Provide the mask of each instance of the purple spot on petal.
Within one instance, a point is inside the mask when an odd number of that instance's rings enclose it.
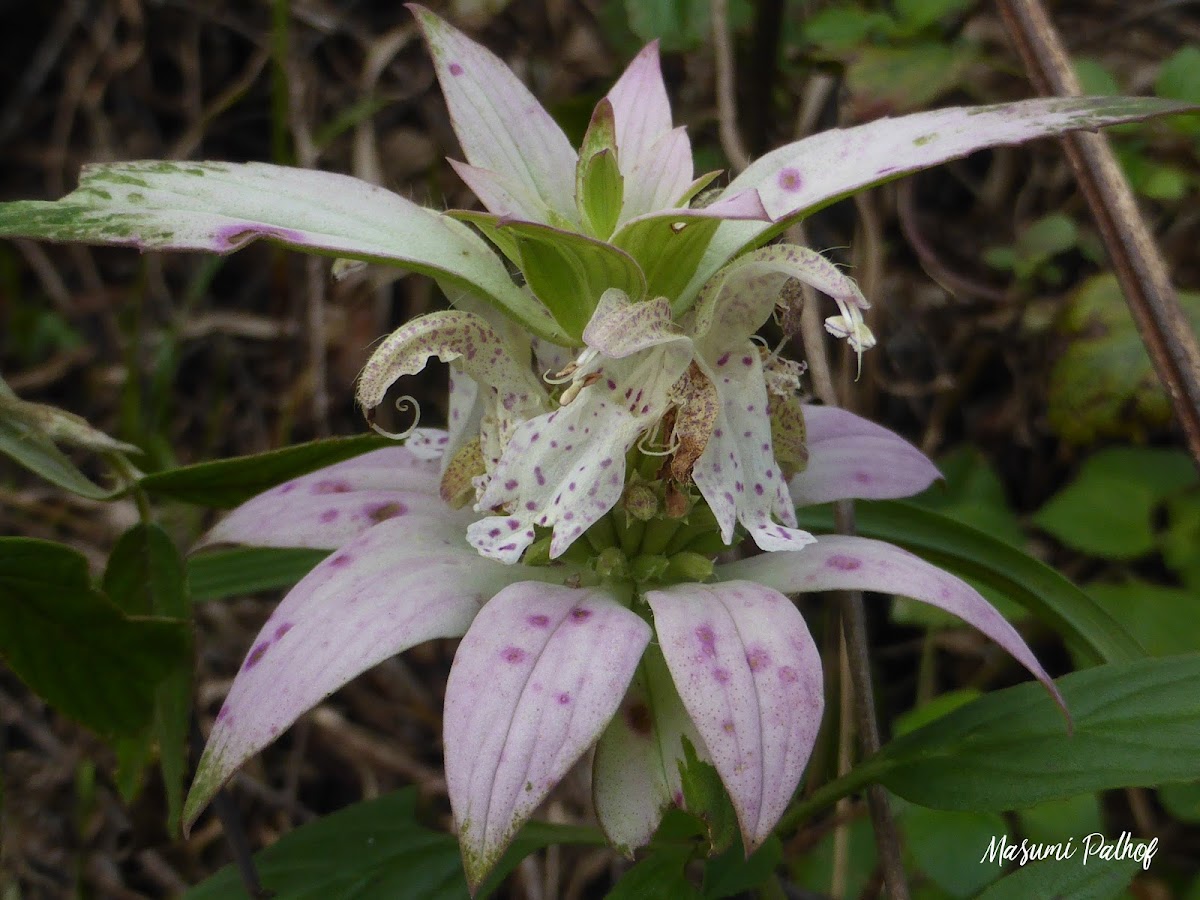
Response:
[[[557,702],[561,705],[565,705],[570,703],[571,698],[569,693],[564,692],[557,695]]]
[[[798,170],[792,166],[781,170],[777,178],[779,187],[784,191],[793,192],[800,190],[802,183],[802,179]]]
[[[735,726],[732,720],[725,720],[722,724],[722,730],[728,734],[732,734],[736,731]]]
[[[779,669],[778,676],[780,681],[784,683],[794,683],[799,680],[799,676],[795,669],[789,666],[784,666]]]
[[[402,503],[396,502],[383,503],[368,505],[364,510],[367,517],[377,523],[400,516],[407,512],[407,508]]]
[[[712,672],[713,677],[719,684],[726,684],[730,679],[730,672],[726,669],[717,667]]]
[[[726,352],[719,357],[716,362],[717,366],[721,367],[727,364],[732,353]]]
[[[281,638],[293,628],[292,623],[282,623],[276,630],[274,634],[274,639],[277,640]]]
[[[331,559],[329,566],[339,568],[344,567],[353,561],[353,556],[347,553],[341,553]]]
[[[534,627],[543,628],[548,627],[550,620],[548,616],[543,614],[537,614],[528,617],[527,621]]]
[[[715,633],[713,629],[710,625],[706,624],[700,626],[695,629],[695,633],[700,643],[702,652],[705,656],[712,657],[716,656],[715,641]]]
[[[764,648],[760,646],[755,646],[748,649],[746,655],[747,662],[751,671],[756,672],[766,668],[770,663],[770,657],[768,651]]]
[[[318,517],[320,522],[326,524],[335,521],[339,515],[339,511],[335,509],[330,509],[322,512]]]
[[[592,615],[592,611],[581,607],[575,607],[570,612],[570,618],[577,623],[582,623],[589,619]]]
[[[507,662],[515,664],[522,662],[525,658],[527,654],[524,650],[510,645],[501,652],[501,657]]]
[[[451,75],[457,77],[463,75],[463,68],[458,62],[452,62],[448,67]]]
[[[254,667],[262,658],[269,648],[270,640],[259,643],[251,650],[245,662],[244,669],[248,670]]]
[[[854,481],[860,484],[869,484],[873,480],[871,475],[866,472],[860,471],[853,474]]]
[[[351,487],[348,482],[340,480],[323,480],[314,484],[311,492],[316,495],[335,493],[343,493],[351,491]]]
[[[826,566],[837,569],[841,571],[851,571],[859,569],[862,565],[862,560],[843,554],[835,554],[826,561]]]

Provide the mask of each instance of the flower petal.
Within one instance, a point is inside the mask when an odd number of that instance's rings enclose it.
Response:
[[[436,458],[421,458],[405,445],[376,450],[285,482],[241,504],[211,529],[198,546],[228,543],[275,547],[307,547],[333,550],[384,520],[406,515],[448,515],[464,528],[471,520],[448,509],[438,496],[440,466]]]
[[[819,653],[799,612],[785,596],[759,584],[739,580],[715,585],[682,585],[646,594],[661,647],[685,707],[700,733],[735,807],[748,854],[768,838],[794,793],[814,745],[823,710],[823,687]]]
[[[816,544],[800,552],[767,554],[718,567],[717,574],[722,579],[749,579],[788,594],[800,592],[836,590],[858,590],[901,595],[923,601],[952,613],[988,636],[1027,668],[1050,692],[1059,705],[1063,706],[1061,695],[1016,630],[974,589],[956,577],[908,552],[885,542],[854,536],[821,535]]]
[[[618,707],[651,635],[649,625],[602,589],[582,590],[523,582],[504,589],[484,607],[458,649],[447,686],[445,708],[445,757],[448,788],[469,883],[477,888],[518,829],[587,748],[594,743]]]
[[[941,477],[936,467],[915,447],[886,428],[845,410],[832,407],[804,405],[803,412],[809,457],[807,467],[790,480],[789,487],[792,498],[798,507],[841,499],[891,499],[911,496],[924,490],[935,480]]]
[[[421,27],[430,50],[455,131],[470,165],[493,172],[526,196],[535,197],[567,222],[576,222],[574,199],[576,154],[564,133],[531,93],[499,58],[423,7],[408,4]]]
[[[481,606],[501,588],[519,579],[545,577],[558,573],[504,567],[481,558],[463,543],[462,530],[442,517],[414,517],[387,521],[358,536],[312,570],[282,601],[261,630],[215,722],[186,805],[185,818],[190,823],[233,772],[323,698],[375,664],[411,646],[433,638],[462,635]]]
[[[449,158],[450,165],[490,213],[503,217],[534,222],[546,222],[549,218],[547,207],[539,198],[494,172]]]
[[[554,529],[549,556],[557,557],[618,501],[624,489],[625,454],[643,431],[666,413],[672,387],[687,368],[691,355],[691,341],[675,331],[665,299],[633,304],[618,291],[609,291],[602,297],[595,316],[583,334],[590,347],[581,357],[590,359],[591,367],[576,373],[576,395],[554,412],[526,421],[515,430],[477,508],[481,511],[505,507],[510,514],[481,520],[469,527],[468,538],[484,555],[506,562],[515,562],[534,539],[534,525]]]
[[[767,551],[800,549],[815,540],[809,533],[796,528],[795,511],[785,482],[774,458],[767,396],[758,347],[746,340],[741,350],[726,352],[706,363],[711,367],[711,378],[721,398],[721,407],[717,423],[702,454],[693,467],[692,478],[718,521],[724,543],[732,543],[735,522],[740,521],[760,548]]]
[[[372,184],[345,175],[257,163],[139,161],[83,167],[78,189],[57,202],[25,201],[0,205],[0,235],[132,246],[145,250],[175,249],[232,252],[261,237],[301,250],[391,264],[439,277],[477,291],[541,336],[562,341],[561,333],[540,306],[513,284],[501,262],[482,240],[462,224]]]
[[[389,387],[400,377],[420,373],[432,355],[445,362],[453,362],[482,388],[487,399],[483,403],[480,431],[481,447],[485,460],[498,458],[514,424],[543,413],[547,404],[546,392],[530,368],[517,362],[512,355],[512,343],[480,315],[460,310],[450,310],[423,315],[398,328],[383,341],[368,360],[360,376],[356,393],[357,399],[371,418],[371,413],[382,401]]]
[[[701,758],[708,760],[707,751],[678,694],[661,652],[653,645],[646,649],[637,674],[619,709],[597,744],[593,765],[593,801],[599,823],[610,843],[626,856],[647,843],[655,832],[667,807],[683,803],[681,775],[679,765],[685,758],[682,741],[686,737]]]
[[[672,129],[671,109],[661,71],[658,42],[654,41],[645,47],[634,59],[607,95],[615,114],[619,165],[625,180],[625,199],[621,216],[622,220],[675,205],[692,181],[692,159],[691,148],[684,129]]]

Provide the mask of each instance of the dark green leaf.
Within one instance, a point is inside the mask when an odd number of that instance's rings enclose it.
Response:
[[[1189,615],[1188,611],[1196,609],[1200,599],[1197,592],[1159,585],[1137,579],[1131,579],[1119,584],[1089,584],[1085,590],[1104,609],[1118,621],[1127,622],[1129,632],[1146,650],[1149,655],[1161,657],[1200,651],[1200,618]]]
[[[1035,523],[1068,546],[1085,553],[1116,559],[1133,559],[1149,553],[1155,546],[1153,515],[1157,506],[1170,496],[1197,482],[1197,474],[1189,459],[1179,451],[1145,448],[1111,448],[1088,458],[1073,481],[1049,500],[1034,516]]]
[[[373,434],[313,441],[265,453],[196,464],[145,476],[139,483],[141,488],[152,494],[202,506],[226,508],[234,506],[276,485],[295,477],[387,445],[388,440]]]
[[[706,900],[718,900],[740,894],[752,893],[771,877],[783,859],[783,847],[777,835],[773,835],[747,859],[741,840],[736,841],[727,851],[720,855],[706,860],[705,865],[703,896]]]
[[[140,523],[127,531],[114,546],[104,577],[104,588],[112,600],[128,614],[151,615],[179,620],[189,626],[188,651],[160,684],[155,692],[153,734],[157,742],[168,808],[168,827],[173,835],[178,835],[187,765],[188,732],[191,712],[193,665],[190,639],[191,603],[188,595],[183,560],[173,542],[163,529],[154,524]]]
[[[329,551],[300,548],[233,548],[235,549],[206,551],[189,559],[187,563],[187,575],[191,599],[196,602],[220,599],[291,586],[300,580],[318,563],[327,556]]]
[[[417,790],[408,788],[372,800],[358,803],[294,830],[254,857],[264,888],[275,892],[276,900],[370,900],[414,897],[423,900],[466,900],[468,892],[456,840],[450,835],[424,827],[417,821]],[[604,845],[598,829],[531,822],[522,829],[495,870],[476,895],[481,900],[489,896],[525,856],[552,843]],[[236,900],[247,897],[236,871],[231,865],[187,893],[182,900]]]
[[[968,47],[925,42],[909,46],[866,46],[855,49],[846,70],[846,80],[854,108],[866,112],[904,113],[922,109],[961,84],[965,74],[976,58],[975,51]]]
[[[1098,795],[1091,793],[1063,799],[1049,801],[1018,811],[1021,835],[1032,841],[1053,844],[1073,835],[1081,836],[1104,831],[1103,817]]]
[[[659,40],[664,51],[681,51],[692,50],[704,43],[710,36],[710,8],[708,0],[625,0],[626,13],[631,30],[644,42]]]
[[[1069,735],[1061,713],[1039,684],[1030,683],[990,694],[890,743],[868,766],[882,765],[880,781],[889,789],[912,802],[932,808],[981,811],[1019,809],[1052,799],[1129,786],[1148,786],[1193,778],[1200,767],[1200,654],[1103,665],[1063,677],[1057,682],[1074,719],[1074,733]]]
[[[648,855],[624,874],[607,896],[605,900],[659,900],[664,897],[673,900],[700,900],[702,895],[687,879],[684,870],[692,855],[691,847],[656,847],[651,849]]]
[[[466,900],[468,893],[457,844],[452,836],[425,828],[416,819],[416,789],[409,788],[349,807],[290,832],[273,845],[254,856],[263,887],[275,893],[276,900],[376,900],[380,898],[420,897],[429,900]],[[186,894],[183,900],[235,900],[248,897],[233,866],[228,866]]]
[[[90,584],[85,557],[69,548],[52,542],[22,538],[0,538],[0,654],[22,680],[54,707],[100,733],[111,736],[135,734],[149,724],[153,711],[155,687],[188,655],[188,630],[184,623],[160,619],[128,617]]]
[[[1027,865],[998,881],[978,896],[977,900],[1028,900],[1035,897],[1052,897],[1056,900],[1112,900],[1123,895],[1126,887],[1142,865],[1134,859],[1104,861],[1097,858],[1090,859],[1085,867],[1078,858],[1059,860],[1052,858]]]
[[[1157,380],[1114,276],[1108,273],[1092,277],[1069,297],[1067,310],[1059,329],[1071,342],[1051,370],[1047,412],[1051,426],[1065,440],[1076,445],[1089,443],[1099,436],[1141,437],[1148,426],[1160,426],[1170,419],[1170,405]],[[1195,330],[1200,331],[1200,293],[1181,291],[1178,297]]]
[[[981,865],[980,855],[992,839],[1008,834],[1008,826],[998,813],[989,813],[934,810],[911,805],[899,816],[904,835],[904,845],[921,871],[933,882],[953,897],[972,896],[999,876],[1000,868]]]
[[[1027,609],[1079,649],[1079,653],[1090,662],[1136,659],[1145,654],[1128,633],[1086,594],[1053,569],[1000,540],[938,514],[899,500],[856,503],[858,533],[865,536],[889,541],[955,573],[985,583]],[[832,510],[827,507],[811,507],[798,510],[801,527],[819,531],[833,531]]]
[[[896,0],[895,7],[897,15],[904,23],[914,29],[925,28],[952,14],[961,12],[972,6],[975,0]]]
[[[1200,823],[1200,782],[1170,784],[1160,787],[1158,794],[1160,802],[1171,816],[1183,822],[1192,823]]]

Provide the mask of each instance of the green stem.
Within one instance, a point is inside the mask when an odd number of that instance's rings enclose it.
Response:
[[[777,830],[780,834],[790,832],[822,810],[833,805],[840,799],[858,791],[867,786],[877,782],[891,767],[891,762],[875,757],[860,764],[842,776],[826,783],[807,797],[791,806],[780,820]]]

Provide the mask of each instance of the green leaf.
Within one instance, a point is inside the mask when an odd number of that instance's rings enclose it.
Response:
[[[702,895],[687,878],[684,870],[692,855],[691,847],[669,847],[652,847],[647,856],[625,873],[607,895],[605,900],[654,900],[658,898],[670,898],[674,900],[700,900]]]
[[[944,693],[925,703],[898,716],[893,724],[892,733],[897,736],[903,735],[915,730],[979,698],[983,694],[977,689],[971,687]]]
[[[651,215],[626,223],[612,238],[613,244],[624,250],[639,264],[647,280],[646,295],[651,298],[666,297],[672,301],[673,312],[678,316],[685,308],[675,304],[702,259],[721,221],[713,218],[686,218],[667,215]]]
[[[905,839],[905,847],[920,870],[934,883],[952,896],[963,897],[973,895],[998,877],[999,869],[980,864],[980,851],[987,847],[991,839],[1008,834],[1008,826],[998,813],[962,812],[929,809],[919,806],[912,806],[903,810],[900,817]]]
[[[1081,86],[1081,93],[1090,96],[1117,96],[1120,92],[1120,87],[1114,75],[1098,60],[1091,58],[1079,58],[1074,61],[1074,69]]]
[[[224,508],[232,507],[284,481],[381,447],[390,445],[388,440],[373,434],[318,440],[264,453],[196,464],[144,476],[138,485],[148,493],[201,506]]]
[[[370,900],[387,897],[419,897],[431,900],[466,900],[468,895],[457,844],[452,836],[425,828],[416,821],[417,790],[409,788],[343,809],[289,833],[254,857],[263,887],[282,900]],[[183,900],[234,900],[248,897],[232,864],[185,894]]]
[[[188,594],[183,560],[171,539],[158,525],[140,522],[121,536],[112,552],[104,576],[104,589],[115,603],[128,614],[157,616],[177,620],[190,626],[192,609]],[[193,662],[190,630],[187,651],[159,685],[155,693],[152,735],[156,739],[168,807],[168,828],[175,837],[179,834],[188,755],[188,733],[192,703]]]
[[[1116,620],[1126,623],[1130,633],[1146,650],[1149,655],[1161,657],[1200,651],[1200,618],[1190,616],[1187,612],[1200,606],[1200,592],[1153,584],[1136,578],[1130,578],[1121,583],[1106,584],[1094,583],[1086,587],[1087,593]]]
[[[838,5],[817,10],[803,21],[803,35],[809,41],[827,51],[835,53],[856,49],[877,35],[889,33],[895,26],[894,20],[885,13],[869,11],[856,6],[844,6]]]
[[[718,900],[755,891],[770,878],[783,860],[783,847],[778,835],[771,835],[748,859],[739,839],[727,851],[720,855],[706,860],[702,894],[705,900]]]
[[[188,632],[184,623],[159,619],[128,617],[90,584],[85,557],[70,548],[51,542],[24,538],[0,537],[0,653],[15,673],[32,689],[55,708],[107,737],[136,734],[148,725],[153,715],[155,688],[188,654]]]
[[[1051,858],[1026,865],[998,881],[978,896],[975,900],[1028,900],[1032,897],[1052,897],[1056,900],[1113,900],[1124,895],[1125,889],[1142,866],[1136,859],[1112,860],[1090,859],[1085,867],[1078,858],[1058,860]],[[1081,853],[1077,846],[1075,854]]]
[[[1038,274],[1055,257],[1076,247],[1080,240],[1078,227],[1074,220],[1065,214],[1053,213],[1036,220],[1019,232],[1015,247],[1014,272],[1018,278],[1026,279]]]
[[[1027,609],[1078,648],[1082,658],[1090,662],[1132,660],[1145,654],[1127,632],[1086,594],[1053,569],[996,538],[938,514],[899,500],[856,503],[858,534],[889,541],[959,575],[986,584]],[[800,527],[818,531],[833,531],[833,512],[828,506],[798,509]]]
[[[329,551],[303,548],[239,548],[212,550],[190,558],[187,562],[187,574],[190,596],[194,602],[206,601],[238,596],[291,586],[301,579],[318,563],[328,555]]]
[[[468,892],[457,843],[451,835],[424,827],[417,819],[417,789],[409,788],[355,804],[293,831],[254,856],[263,886],[281,900],[368,900],[415,897],[424,900],[467,900]],[[502,879],[527,855],[552,843],[603,846],[603,839],[597,829],[531,822],[520,832],[476,897],[483,900],[496,890]],[[183,900],[249,900],[235,868],[230,865],[184,895]]]
[[[1200,555],[1195,552],[1200,543],[1200,491],[1191,491],[1167,500],[1168,526],[1162,537],[1162,553],[1165,562],[1193,592],[1200,591]]]
[[[1022,548],[1026,541],[1020,522],[1010,506],[1003,483],[983,453],[976,447],[965,444],[938,458],[937,464],[944,480],[936,483],[924,492],[912,498],[911,502],[986,533],[1018,548]]]
[[[682,789],[688,812],[703,822],[712,852],[719,853],[725,852],[736,842],[738,835],[737,817],[731,800],[714,766],[707,762],[699,759],[690,741],[683,737],[684,760],[679,762]]]
[[[1103,817],[1098,796],[1094,794],[1084,794],[1079,796],[1045,802],[1018,812],[1022,834],[1031,840],[1046,843],[1054,843],[1072,835],[1081,836],[1104,830]]]
[[[659,40],[663,51],[670,52],[694,50],[709,39],[711,18],[709,0],[624,0],[628,23],[632,31],[644,42]]]
[[[504,252],[516,254],[513,260],[528,281],[528,285],[570,337],[578,341],[604,291],[609,288],[619,288],[636,301],[646,295],[646,279],[633,257],[617,247],[584,235],[536,223],[519,221],[505,222],[495,215],[479,212],[455,212],[456,216],[475,225]]]
[[[864,46],[854,51],[845,74],[854,109],[870,114],[908,112],[923,109],[962,83],[969,68],[977,60],[977,54],[971,47],[947,45],[943,43],[922,42],[908,46]]]
[[[1178,451],[1141,448],[1112,448],[1096,454],[1085,461],[1074,481],[1049,500],[1032,518],[1035,523],[1068,546],[1085,553],[1116,559],[1134,559],[1150,552],[1156,544],[1152,517],[1157,506],[1170,495],[1197,482],[1197,475],[1188,458]]]
[[[121,493],[121,489],[105,489],[96,484],[84,475],[67,456],[60,451],[44,430],[37,428],[27,415],[14,415],[15,411],[24,407],[4,381],[0,378],[0,451],[31,471],[55,485],[78,495],[96,500],[109,500]]]
[[[1087,280],[1070,298],[1059,331],[1072,342],[1051,369],[1047,411],[1050,425],[1064,441],[1073,444],[1088,444],[1103,436],[1143,437],[1148,427],[1160,427],[1170,420],[1170,405],[1156,377],[1114,276],[1108,272]],[[1200,334],[1200,293],[1180,291],[1178,297],[1194,329]]]
[[[1158,793],[1159,799],[1164,808],[1174,818],[1187,823],[1200,823],[1200,782],[1166,784],[1159,788]]]
[[[878,769],[882,784],[913,803],[939,809],[997,811],[1023,808],[1051,799],[1128,786],[1147,786],[1193,778],[1200,765],[1200,654],[1103,665],[1065,676],[1057,681],[1074,721],[1074,734],[1069,734],[1061,713],[1039,684],[1029,683],[992,693],[890,743],[864,766]]]
[[[1194,44],[1181,48],[1163,63],[1155,83],[1155,92],[1159,97],[1182,100],[1194,103],[1200,103],[1200,45]]]
[[[896,0],[895,5],[896,14],[906,25],[913,29],[920,29],[935,24],[949,15],[962,12],[974,5],[975,0]]]

